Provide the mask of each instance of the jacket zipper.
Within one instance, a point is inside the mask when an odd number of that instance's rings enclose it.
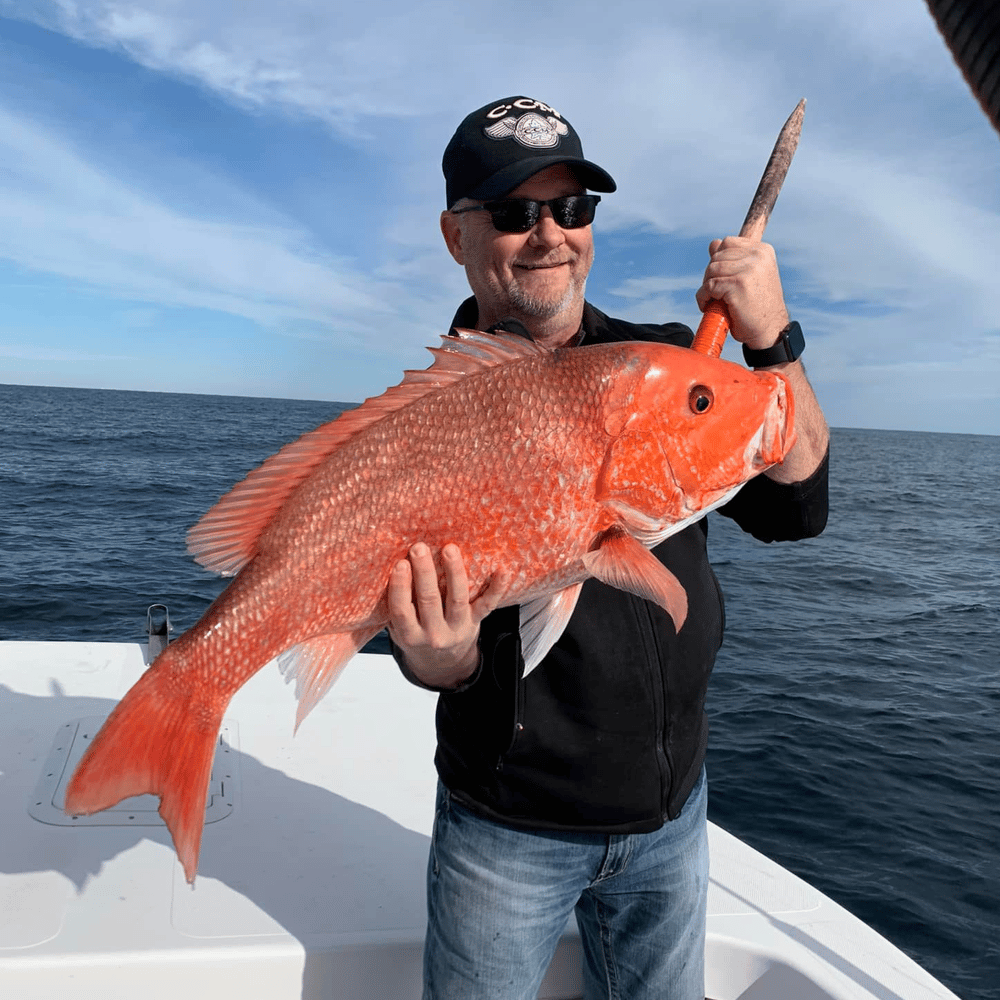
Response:
[[[506,640],[513,641],[515,648],[513,707],[513,722],[509,742],[505,750],[499,754],[495,768],[498,772],[503,770],[505,758],[513,751],[519,734],[523,731],[524,693],[523,662],[520,652],[519,636],[509,633],[503,633],[498,637],[497,646]]]
[[[659,714],[655,721],[657,730],[656,737],[656,754],[660,772],[661,786],[660,812],[662,817],[666,815],[673,779],[673,767],[666,746],[669,712],[667,686],[661,665],[663,661],[661,645],[650,605],[643,600],[646,624],[648,629],[648,641],[652,643],[654,655],[649,658],[651,663],[655,665],[654,686],[657,694],[656,705]]]

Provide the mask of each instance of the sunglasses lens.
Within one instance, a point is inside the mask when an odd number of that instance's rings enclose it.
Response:
[[[585,195],[583,196],[569,196],[555,200],[550,203],[555,220],[560,227],[566,229],[582,228],[593,222],[598,197]]]
[[[529,231],[537,222],[540,212],[540,207],[538,203],[527,199],[510,199],[486,204],[491,215],[494,228],[500,232],[513,233],[523,233]]]
[[[498,232],[513,233],[525,233],[532,229],[538,221],[543,206],[548,205],[559,228],[568,229],[582,228],[592,223],[600,197],[592,195],[573,195],[541,202],[529,199],[507,199],[486,203],[485,207],[490,213],[494,227]]]

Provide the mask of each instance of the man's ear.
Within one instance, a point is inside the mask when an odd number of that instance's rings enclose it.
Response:
[[[464,255],[462,247],[462,233],[461,220],[451,212],[446,210],[441,213],[440,222],[441,231],[449,251],[456,262],[464,266]]]

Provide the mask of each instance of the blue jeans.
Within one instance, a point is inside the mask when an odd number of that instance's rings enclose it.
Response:
[[[707,782],[703,773],[679,817],[653,833],[616,835],[519,830],[479,817],[453,799],[440,785],[428,869],[428,923],[424,961],[424,1000],[533,1000],[573,909],[576,913],[584,953],[584,1000],[704,1000],[705,923],[708,879]]]

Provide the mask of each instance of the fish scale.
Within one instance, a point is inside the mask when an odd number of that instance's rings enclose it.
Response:
[[[299,723],[358,649],[388,622],[386,588],[391,568],[418,541],[427,542],[436,558],[449,541],[462,548],[473,596],[500,573],[506,586],[501,605],[520,605],[526,671],[536,667],[566,625],[583,581],[591,576],[662,605],[681,629],[687,602],[680,584],[647,549],[730,496],[743,482],[783,457],[793,442],[792,399],[783,376],[747,370],[682,348],[645,342],[598,345],[550,352],[522,338],[464,331],[433,349],[433,365],[280,450],[219,501],[189,533],[189,549],[204,566],[237,577],[190,630],[165,649],[121,701],[86,751],[67,788],[66,811],[75,814],[100,811],[131,795],[155,793],[189,882],[195,877],[214,741],[230,698],[251,676],[275,656],[296,684]]]

